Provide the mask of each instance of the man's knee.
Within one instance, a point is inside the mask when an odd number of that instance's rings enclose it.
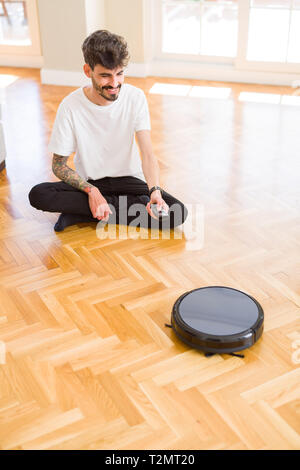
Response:
[[[184,223],[188,215],[188,211],[184,204],[178,201],[177,201],[169,207],[169,218],[170,228],[173,228],[178,226]]]
[[[182,223],[184,223],[188,215],[188,210],[185,205],[182,205],[183,209],[182,210],[183,218]]]
[[[188,211],[185,205],[181,203],[180,204],[176,203],[178,204],[178,209],[177,214],[175,211],[176,216],[174,222],[174,227],[175,227],[184,223],[188,215]]]
[[[29,201],[31,205],[37,209],[39,209],[43,210],[47,193],[49,189],[49,183],[45,182],[46,183],[41,183],[34,186],[30,191],[28,195]]]

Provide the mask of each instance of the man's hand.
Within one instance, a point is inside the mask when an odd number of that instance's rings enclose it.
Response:
[[[98,188],[94,187],[90,189],[92,190],[88,193],[88,200],[90,209],[94,218],[96,218],[99,220],[107,221],[109,217],[109,214],[113,214],[106,200],[101,194]]]
[[[164,210],[167,212],[169,211],[169,207],[163,199],[159,190],[157,190],[152,192],[150,197],[150,201],[147,205],[146,208],[149,215],[158,220],[158,219],[153,213],[151,210],[151,204],[157,204],[157,211]]]

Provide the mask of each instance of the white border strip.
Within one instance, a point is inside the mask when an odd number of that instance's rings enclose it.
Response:
[[[147,64],[130,63],[125,72],[125,76],[139,77],[144,78],[148,76],[204,80],[224,82],[231,82],[255,84],[277,85],[292,86],[293,82],[300,79],[300,74],[286,73],[276,73],[245,70],[236,70],[230,65],[224,65],[201,64],[179,61],[170,61],[154,60]],[[78,72],[59,70],[41,69],[41,82],[44,84],[49,84],[67,86],[80,86],[91,83],[89,79],[85,76],[83,72]]]

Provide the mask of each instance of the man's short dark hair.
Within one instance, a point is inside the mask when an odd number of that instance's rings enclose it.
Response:
[[[94,70],[94,67],[98,64],[108,69],[113,70],[118,67],[126,67],[130,58],[128,51],[127,44],[123,37],[110,32],[106,30],[98,30],[87,37],[82,44],[82,50],[85,62]]]

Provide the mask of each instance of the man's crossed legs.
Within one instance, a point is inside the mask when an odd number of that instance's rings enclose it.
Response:
[[[169,215],[161,220],[153,219],[146,210],[146,206],[150,199],[148,185],[142,180],[132,176],[123,176],[121,177],[107,177],[96,180],[89,179],[88,182],[98,188],[108,204],[114,208],[113,214],[109,216],[107,223],[122,224],[152,228],[173,228],[184,223],[186,219],[188,212],[184,204],[165,191],[163,191],[162,197],[169,207]],[[38,184],[32,188],[29,194],[29,200],[32,206],[40,210],[50,212],[57,212],[62,213],[54,227],[55,231],[62,231],[65,227],[79,223],[86,222],[99,222],[99,219],[93,217],[88,202],[88,195],[81,191],[62,181],[57,182],[46,182]]]

